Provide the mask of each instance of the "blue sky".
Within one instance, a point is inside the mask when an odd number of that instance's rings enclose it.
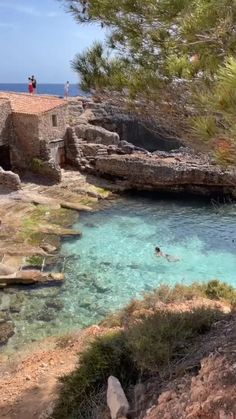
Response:
[[[71,15],[66,13],[61,3],[57,0],[0,0],[0,50],[1,54],[0,73],[0,83],[22,83],[27,82],[28,76],[34,74],[39,83],[64,83],[67,79],[72,83],[78,81],[78,76],[70,69],[70,62],[77,53],[82,51],[91,45],[94,40],[104,40],[104,33],[99,26],[81,26],[76,23]]]

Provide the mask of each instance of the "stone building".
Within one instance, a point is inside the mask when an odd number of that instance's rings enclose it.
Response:
[[[35,169],[41,167],[46,170],[44,174],[47,174],[47,167],[58,166],[64,162],[64,140],[66,133],[67,125],[67,101],[51,96],[41,95],[33,95],[16,93],[0,92],[0,165],[5,169],[9,169],[10,167],[22,169]]]

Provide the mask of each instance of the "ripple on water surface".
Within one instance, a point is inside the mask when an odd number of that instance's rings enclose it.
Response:
[[[218,278],[236,286],[236,259],[235,255],[236,241],[236,206],[230,205],[215,209],[212,205],[196,201],[154,200],[142,197],[132,197],[127,199],[123,199],[103,211],[81,215],[76,226],[83,232],[83,238],[64,241],[60,252],[65,256],[65,269],[66,281],[62,287],[34,289],[29,291],[21,291],[25,306],[20,313],[13,315],[17,329],[16,335],[11,340],[10,347],[27,341],[89,325],[102,319],[108,312],[122,307],[132,298],[137,297],[163,283],[172,285],[177,282],[188,284],[194,281],[203,281]],[[181,259],[177,262],[171,262],[155,256],[154,249],[157,245],[165,252]]]

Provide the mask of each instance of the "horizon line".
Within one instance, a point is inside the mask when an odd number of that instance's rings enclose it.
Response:
[[[0,85],[7,84],[15,84],[19,85],[20,84],[24,85],[25,84],[29,84],[26,82],[0,82]],[[67,82],[52,82],[54,83],[48,82],[39,82],[36,84],[40,85],[45,84],[63,84]],[[70,82],[70,84],[77,85],[77,83],[79,88],[79,83],[75,82]]]

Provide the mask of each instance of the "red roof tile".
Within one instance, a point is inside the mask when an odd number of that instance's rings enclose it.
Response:
[[[0,98],[9,99],[11,104],[12,111],[15,113],[19,113],[37,115],[46,112],[63,105],[67,105],[67,101],[53,96],[41,95],[26,94],[6,92],[0,92]]]

